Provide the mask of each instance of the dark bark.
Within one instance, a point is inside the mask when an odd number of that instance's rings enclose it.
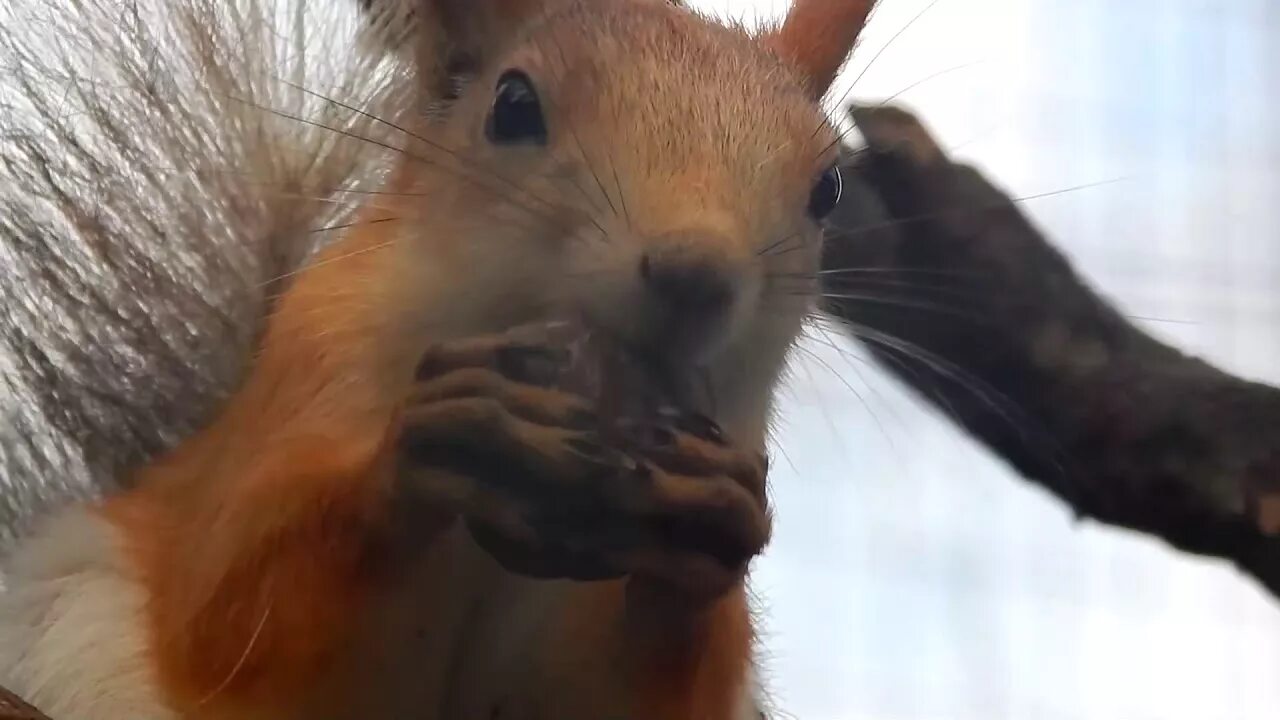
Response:
[[[915,118],[895,107],[852,109],[869,148],[845,154],[846,193],[834,215],[823,276],[829,312],[864,340],[881,363],[1028,479],[1050,490],[1082,516],[1155,535],[1183,551],[1229,559],[1280,596],[1280,390],[1238,378],[1155,340],[1135,327],[1089,287],[1009,197],[972,168],[950,162]]]
[[[0,687],[0,720],[50,720],[47,716],[14,694]]]

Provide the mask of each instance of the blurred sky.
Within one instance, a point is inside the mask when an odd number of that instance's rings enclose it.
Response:
[[[811,342],[786,395],[774,484],[779,522],[775,545],[756,571],[755,586],[767,605],[770,685],[787,714],[803,720],[1238,720],[1275,716],[1280,710],[1280,607],[1224,564],[1180,556],[1145,538],[1076,522],[1060,504],[1030,486],[906,395],[851,345],[836,350]],[[1018,198],[1116,179],[1117,183],[1054,195],[1024,205],[1095,284],[1152,333],[1248,376],[1280,382],[1280,140],[1280,3],[1271,0],[942,0],[885,0],[844,78],[844,88],[866,69],[850,97],[877,101],[891,96],[921,113],[947,148],[980,166]],[[747,19],[780,15],[784,0],[700,0],[703,8]]]

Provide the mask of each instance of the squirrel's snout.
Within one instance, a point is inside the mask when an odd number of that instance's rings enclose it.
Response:
[[[636,238],[627,246],[601,244],[590,248],[599,251],[596,267],[607,270],[583,273],[574,293],[588,322],[642,354],[677,365],[704,364],[733,335],[735,323],[741,319],[755,286],[751,258],[742,256],[745,244],[704,229]]]
[[[673,256],[669,253],[663,254],[644,253],[640,259],[638,268],[643,292],[648,296],[647,301],[662,306],[661,310],[671,314],[686,314],[714,316],[723,314],[732,303],[735,292],[733,279],[724,263],[718,263],[705,258]]]
[[[742,268],[726,250],[733,245],[723,238],[707,236],[707,232],[681,232],[652,239],[638,258],[635,273],[635,296],[638,301],[633,320],[628,323],[634,331],[633,340],[648,352],[679,361],[701,362],[728,333],[733,312],[742,291]]]

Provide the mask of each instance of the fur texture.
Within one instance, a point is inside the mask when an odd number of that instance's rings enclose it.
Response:
[[[0,8],[0,240],[0,478],[0,550],[44,511],[115,488],[121,475],[197,429],[240,379],[269,308],[304,258],[332,236],[364,192],[378,187],[385,152],[342,133],[385,140],[389,129],[370,118],[296,89],[297,84],[382,117],[394,117],[403,103],[394,62],[355,49],[355,14],[345,4],[254,0],[15,0]]]
[[[9,567],[12,589],[0,594],[0,648],[32,648],[28,654],[0,653],[0,677],[6,685],[20,689],[26,699],[54,718],[82,718],[86,720],[174,720],[174,714],[165,709],[154,690],[156,683],[138,618],[142,615],[145,599],[143,589],[129,579],[126,569],[121,567],[118,539],[103,519],[85,510],[56,515]]]

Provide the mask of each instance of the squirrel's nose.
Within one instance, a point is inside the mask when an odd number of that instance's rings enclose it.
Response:
[[[737,299],[740,270],[724,250],[730,244],[718,238],[684,233],[656,239],[639,258],[636,270],[639,288],[643,298],[641,316],[632,320],[641,329],[638,339],[651,352],[694,361],[719,342],[725,334]]]
[[[645,253],[639,261],[639,273],[642,285],[650,301],[673,315],[686,315],[711,316],[723,314],[732,302],[734,292],[733,281],[724,265],[705,258],[685,256],[681,253]]]

